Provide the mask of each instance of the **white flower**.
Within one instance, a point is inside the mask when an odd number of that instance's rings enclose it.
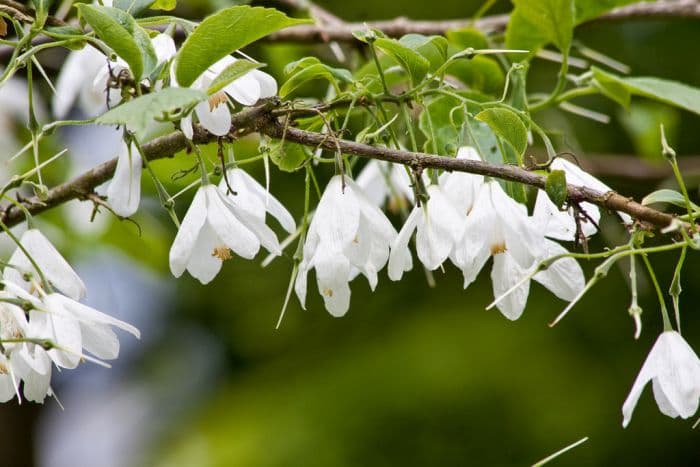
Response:
[[[20,243],[34,261],[52,287],[75,300],[79,300],[85,297],[86,291],[84,283],[62,256],[42,233],[36,229],[29,229],[23,233],[20,239]],[[9,264],[4,270],[4,278],[28,291],[35,291],[35,286],[40,280],[38,273],[21,248],[17,248],[9,260]]]
[[[228,207],[235,212],[238,208],[244,210],[264,223],[267,213],[272,215],[288,233],[293,234],[296,230],[296,225],[294,219],[286,208],[272,195],[245,171],[239,168],[234,168],[227,171],[227,177],[222,179],[219,184],[219,188],[221,192],[226,193],[226,198],[232,206]],[[231,187],[227,186],[226,179],[231,185]],[[230,193],[231,188],[235,193]]]
[[[195,106],[194,111],[201,125],[211,133],[218,136],[226,135],[230,131],[231,117],[227,104],[228,100],[227,95],[243,105],[253,105],[260,99],[274,96],[277,92],[277,84],[273,77],[259,70],[252,70],[226,86],[220,91],[214,94],[206,101],[201,102]],[[230,56],[225,56],[200,75],[190,87],[206,92],[213,81],[229,66],[237,60]],[[187,139],[192,139],[193,134],[192,121],[192,114],[181,119],[181,128]],[[171,72],[171,79],[173,86],[177,85],[173,68]]]
[[[367,197],[356,183],[346,177],[337,174],[329,182],[320,201],[306,235],[302,261],[300,265],[295,285],[295,290],[301,304],[305,307],[308,271],[315,269],[319,292],[324,299],[326,309],[335,317],[343,316],[349,308],[350,292],[349,282],[360,273],[366,277],[373,291],[377,284],[377,273],[386,263],[389,256],[389,247],[396,237],[396,231],[383,213]]]
[[[465,224],[464,235],[455,254],[454,262],[464,273],[464,288],[474,281],[490,256],[495,258],[491,274],[495,297],[499,296],[519,282],[536,259],[543,256],[543,239],[528,216],[525,206],[510,198],[495,180],[483,184]],[[522,314],[529,291],[529,283],[525,283],[498,304],[499,310],[510,319],[516,319]]]
[[[122,141],[119,146],[117,163],[114,175],[107,189],[107,197],[113,211],[118,215],[124,217],[128,217],[134,214],[138,209],[140,201],[141,191],[142,158],[138,150],[134,144],[128,146]]]
[[[275,234],[264,222],[257,194],[252,194],[249,185],[241,185],[241,198],[231,195],[226,195],[214,185],[206,185],[199,188],[183,220],[170,251],[170,269],[175,277],[179,277],[186,270],[203,284],[210,282],[220,271],[223,260],[231,258],[231,252],[250,260],[256,255],[261,245],[274,254],[281,255],[281,249]],[[266,209],[274,210],[273,215],[281,219],[285,228],[291,227],[289,220],[278,208],[282,206],[272,202],[272,196]]]
[[[548,237],[560,240],[569,241],[576,240],[576,231],[575,210],[571,207],[564,211],[560,211],[544,192],[539,191],[532,216],[543,226]],[[563,158],[556,158],[551,165],[551,169],[564,171],[566,175],[566,182],[570,184],[590,188],[603,193],[611,191],[610,187],[586,172],[573,163]],[[585,215],[579,216],[579,220],[582,233],[587,237],[597,233],[597,228],[601,215],[598,207],[592,203],[584,202],[579,205]],[[618,212],[618,214],[625,224],[632,224],[632,218],[626,213]]]
[[[404,166],[374,159],[371,159],[364,167],[357,177],[356,182],[363,190],[368,199],[377,206],[383,206],[387,199],[389,200],[389,209],[394,210],[404,205],[407,200],[412,206],[414,203],[414,194],[411,184],[411,180]]]
[[[89,117],[97,116],[106,109],[106,87],[100,89],[93,86],[94,79],[106,63],[107,59],[99,50],[87,44],[83,49],[71,52],[62,67],[55,87],[56,91],[53,97],[53,109],[56,119],[64,119],[77,99],[79,99],[81,109]]]
[[[690,417],[697,412],[700,398],[700,360],[697,355],[680,334],[675,331],[665,331],[658,338],[644,363],[622,408],[623,418],[623,428],[629,424],[635,407],[642,392],[647,383],[651,380],[654,396],[661,412],[666,415],[675,418],[679,416],[685,419]]]
[[[412,269],[412,260],[408,248],[408,244],[414,230],[416,230],[416,249],[419,259],[428,270],[433,270],[439,267],[449,256],[453,255],[464,230],[464,216],[458,212],[439,185],[431,185],[426,189],[430,200],[422,206],[416,206],[406,220],[392,247],[388,270],[389,277],[393,280],[400,280],[404,272]]]
[[[120,89],[110,89],[107,96],[107,87],[111,78],[118,76],[120,72],[129,68],[127,63],[119,56],[115,62],[109,62],[103,53],[88,44],[82,49],[70,53],[59,75],[53,100],[53,107],[56,118],[61,119],[65,117],[75,102],[79,98],[80,107],[89,118],[99,115],[107,109],[107,101],[111,106],[119,103],[121,99]],[[164,63],[175,55],[176,51],[173,39],[166,34],[160,34],[151,39],[159,65]]]

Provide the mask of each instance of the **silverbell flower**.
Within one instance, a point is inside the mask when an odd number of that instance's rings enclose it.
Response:
[[[34,261],[52,287],[74,300],[79,300],[85,297],[86,291],[84,283],[73,269],[45,236],[37,229],[29,229],[23,233],[20,239],[20,243]],[[5,279],[32,293],[36,292],[36,286],[40,279],[39,275],[34,266],[21,248],[17,248],[9,259],[8,264],[3,273]]]
[[[128,145],[123,141],[119,143],[116,169],[107,189],[107,196],[111,209],[118,215],[122,217],[128,217],[134,214],[138,209],[140,203],[141,193],[142,158],[139,151],[134,144]]]
[[[623,427],[627,427],[640,396],[648,382],[652,381],[652,390],[660,411],[664,414],[673,418],[680,417],[685,419],[694,415],[697,411],[700,399],[700,360],[697,355],[679,333],[671,330],[661,333],[648,355],[642,367],[622,408],[623,418]]]
[[[231,124],[231,116],[228,106],[228,96],[243,105],[249,106],[254,104],[260,99],[274,96],[277,92],[277,83],[273,77],[259,70],[252,70],[227,85],[221,90],[211,95],[208,99],[196,105],[193,112],[197,117],[201,125],[212,134],[219,136],[225,135],[229,132]],[[206,92],[212,83],[226,68],[234,63],[236,59],[230,56],[225,56],[207,69],[193,82],[190,88]],[[181,129],[184,135],[189,139],[193,138],[192,113],[181,119]],[[171,71],[171,84],[176,87],[177,83],[173,67]]]
[[[303,254],[295,284],[295,291],[303,308],[305,306],[308,271],[315,269],[318,289],[324,300],[325,306],[329,313],[337,317],[343,316],[349,308],[351,290],[348,283],[361,273],[366,277],[373,291],[378,281],[377,273],[385,266],[389,256],[390,245],[397,236],[396,231],[383,213],[364,193],[356,183],[347,177],[336,175],[329,182],[323,194],[307,232],[303,250]]]
[[[232,253],[246,259],[252,259],[262,246],[275,255],[281,255],[281,249],[276,235],[265,223],[265,211],[269,212],[280,221],[286,230],[295,231],[293,219],[280,203],[269,194],[263,191],[252,178],[246,177],[234,169],[231,182],[237,182],[232,188],[235,193],[228,193],[228,188],[224,183],[221,188],[208,184],[199,188],[181,224],[170,251],[170,269],[175,277],[179,277],[186,270],[203,284],[210,282],[220,271],[223,261],[232,258]]]

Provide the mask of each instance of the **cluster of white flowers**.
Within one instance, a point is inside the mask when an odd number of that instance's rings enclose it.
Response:
[[[119,351],[119,341],[111,327],[117,327],[139,337],[139,331],[134,327],[81,303],[86,294],[85,286],[80,278],[61,255],[39,230],[29,228],[21,237],[17,248],[5,265],[0,282],[0,401],[5,402],[16,396],[21,400],[21,393],[27,400],[42,402],[46,396],[53,394],[50,384],[52,368],[52,363],[60,368],[72,369],[83,361],[87,360],[106,365],[101,361],[117,358]]]
[[[82,112],[92,118],[122,101],[121,90],[109,83],[119,78],[121,72],[128,69],[127,63],[119,57],[113,62],[108,61],[107,57],[92,46],[88,45],[82,49],[71,53],[62,69],[57,82],[53,103],[53,110],[56,118],[64,118],[77,101]],[[188,139],[193,137],[193,116],[207,130],[218,137],[229,133],[231,123],[228,97],[243,105],[253,105],[260,99],[274,96],[277,92],[277,84],[274,78],[259,70],[252,70],[227,85],[208,99],[196,105],[192,113],[182,117],[180,127]],[[118,162],[114,176],[106,192],[108,201],[113,211],[120,216],[129,217],[137,211],[140,203],[140,190],[143,160],[135,145],[123,143],[114,149]],[[178,87],[174,72],[173,60],[177,52],[176,46],[171,36],[159,33],[151,39],[157,58],[157,66],[170,66],[170,71],[161,74],[170,77],[170,86]],[[214,64],[195,80],[191,88],[206,91],[214,80],[237,59],[227,55]],[[160,80],[151,85],[157,89],[164,85]]]

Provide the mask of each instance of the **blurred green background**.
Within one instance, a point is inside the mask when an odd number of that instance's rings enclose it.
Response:
[[[658,305],[647,282],[641,286],[644,331],[639,341],[634,341],[625,268],[613,269],[607,280],[592,290],[555,329],[546,326],[565,305],[534,283],[523,318],[511,323],[496,311],[484,311],[492,296],[488,266],[466,292],[461,288],[461,273],[450,266],[436,274],[437,287],[430,290],[420,269],[415,269],[399,283],[390,282],[383,272],[377,292],[371,294],[364,279],[353,281],[351,311],[342,319],[333,319],[324,309],[312,280],[305,312],[293,297],[280,330],[275,329],[292,263],[284,257],[263,270],[257,261],[231,260],[212,284],[205,287],[189,277],[173,280],[167,272],[167,250],[174,233],[165,216],[153,206],[137,217],[145,233],[141,238],[129,223],[113,224],[105,234],[64,243],[74,261],[90,261],[93,249],[115,248],[157,280],[167,282],[166,291],[143,312],[158,312],[158,320],[143,331],[147,336],[117,375],[148,394],[144,418],[137,425],[147,434],[133,463],[151,466],[401,466],[528,465],[587,435],[589,441],[553,463],[561,465],[700,465],[700,430],[690,429],[695,420],[673,420],[659,413],[649,389],[643,394],[629,428],[622,430],[621,405],[661,327]],[[605,156],[639,154],[653,165],[658,162],[658,122],[665,122],[680,157],[697,156],[700,144],[699,117],[638,101],[627,114],[599,97],[579,102],[613,117],[608,126],[555,111],[540,116],[547,128],[567,133],[564,145],[605,164]],[[630,66],[633,75],[654,75],[700,86],[700,72],[694,47],[700,38],[698,21],[634,21],[591,24],[576,30],[579,41]],[[59,465],[46,446],[46,433],[76,410],[64,401],[66,412],[51,417],[44,412],[60,412],[50,400],[45,407],[9,404],[0,408],[1,465]],[[404,16],[427,19],[468,17],[481,3],[463,0],[346,2],[335,0],[320,3],[339,16],[356,21]],[[700,349],[700,268],[695,254],[689,254],[683,277],[683,334],[694,349]],[[250,52],[276,70],[299,56],[310,53],[329,54],[324,48],[265,44]],[[288,176],[272,171],[272,190],[297,217],[302,213],[302,175]],[[605,180],[621,192],[640,197],[659,186],[674,186],[670,180],[617,177]],[[557,65],[537,60],[529,82],[531,90],[549,90]],[[622,238],[617,223],[609,215],[602,234],[590,246],[596,251]],[[668,287],[675,263],[673,255],[652,257],[664,288]],[[182,13],[195,15],[228,5],[224,0],[210,3],[181,2]],[[64,436],[80,444],[83,421],[77,416],[60,426]],[[168,174],[188,156],[182,155],[157,167]],[[698,173],[686,172],[693,196],[697,202]],[[95,388],[106,396],[103,405],[115,403],[107,387]],[[500,1],[491,12],[507,11],[510,5]],[[118,410],[105,427],[121,424]],[[263,167],[249,168],[260,181]],[[588,278],[596,264],[583,264]],[[80,457],[72,465],[93,465]],[[110,430],[90,435],[109,438]]]

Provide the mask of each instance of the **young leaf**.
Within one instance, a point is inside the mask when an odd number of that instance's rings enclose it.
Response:
[[[214,94],[228,85],[237,79],[243,76],[252,70],[265,66],[263,63],[257,63],[243,59],[239,59],[224,69],[214,80],[210,85],[207,91],[208,96]]]
[[[281,171],[292,172],[298,169],[308,156],[306,147],[295,143],[285,142],[273,142],[271,145],[271,158]]]
[[[518,157],[522,156],[527,146],[527,129],[519,116],[512,111],[505,108],[489,108],[476,115],[475,118],[486,123],[492,128],[495,133],[509,143],[517,153]]]
[[[685,200],[682,194],[674,190],[668,189],[661,189],[651,193],[642,199],[642,204],[647,205],[657,203],[668,203],[679,207],[686,208]],[[699,206],[691,201],[690,204],[694,211],[700,211],[700,206]]]
[[[156,118],[164,113],[191,106],[207,98],[206,94],[200,91],[186,88],[168,88],[163,90],[136,98],[110,110],[96,119],[94,123],[109,125],[125,125],[129,130],[138,132],[143,130]]]
[[[78,11],[81,16],[93,29],[100,39],[127,63],[134,77],[139,80],[148,75],[156,66],[157,58],[148,34],[136,23],[132,16],[125,12],[116,8],[83,4],[77,4]]]
[[[376,47],[380,49],[385,53],[395,59],[408,74],[413,84],[420,82],[427,73],[430,67],[430,62],[419,53],[413,50],[405,45],[394,39],[382,38],[377,38],[374,43]]]
[[[514,0],[515,8],[512,13],[506,34],[506,44],[508,48],[523,49],[529,50],[533,53],[539,48],[547,43],[553,43],[562,53],[567,54],[573,39],[573,30],[575,22],[574,0],[540,0],[536,1],[522,0]]]
[[[615,8],[633,3],[637,3],[639,0],[575,0],[576,20],[576,25],[597,17]],[[642,0],[646,2],[651,0]]]
[[[595,83],[602,93],[626,107],[630,101],[630,95],[636,95],[650,98],[700,115],[700,89],[696,88],[674,81],[649,77],[621,77],[604,71],[596,67],[592,67]]]
[[[149,7],[154,10],[159,10],[170,11],[174,9],[177,5],[177,0],[155,0],[155,2]]]
[[[442,36],[426,36],[419,34],[408,34],[400,38],[400,43],[417,52],[429,61],[431,71],[434,71],[444,64],[448,57],[448,41]]]
[[[567,193],[568,195],[566,176],[564,170],[553,170],[548,174],[545,184],[545,191],[552,202],[559,208],[563,206],[567,199]]]
[[[271,33],[292,25],[308,23],[310,20],[290,18],[283,13],[274,9],[258,7],[251,7],[246,5],[227,8],[205,19],[186,40],[179,52],[176,64],[176,78],[179,85],[185,87],[189,86],[210,66],[227,55]]]
[[[144,11],[148,9],[154,2],[154,0],[114,0],[113,7],[117,8],[126,12],[130,14],[135,17],[139,15]]]
[[[322,63],[316,57],[307,57],[296,62],[291,63],[285,67],[285,74],[292,74],[280,89],[279,94],[283,97],[287,96],[297,88],[310,80],[319,79],[325,79],[338,91],[338,82],[349,83],[353,81],[352,73],[345,69],[331,67]]]

